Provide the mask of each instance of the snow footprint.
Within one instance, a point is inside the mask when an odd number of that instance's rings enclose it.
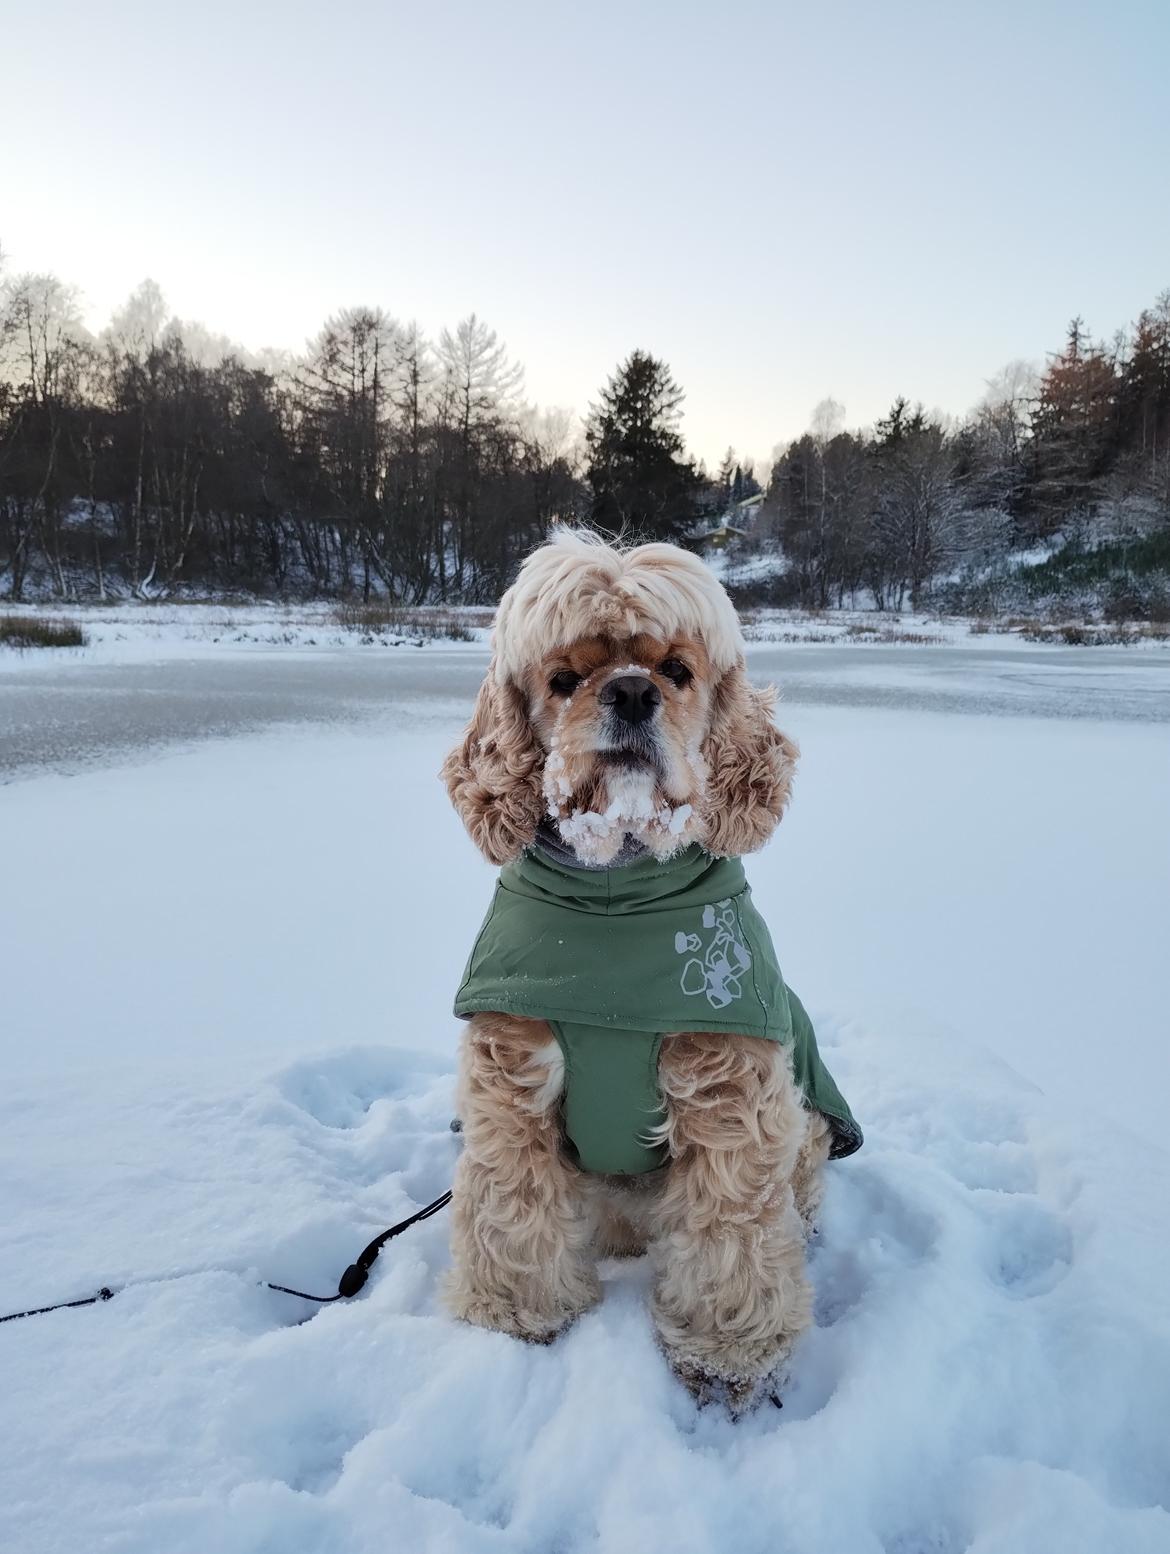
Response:
[[[1012,1140],[965,1140],[955,1139],[948,1151],[948,1169],[955,1178],[969,1189],[982,1189],[1011,1194],[1030,1194],[1036,1191],[1038,1176],[1035,1160],[1027,1146]]]
[[[983,1263],[989,1278],[1010,1298],[1020,1300],[1044,1295],[1056,1287],[1069,1273],[1074,1255],[1072,1235],[1068,1225],[1036,1198],[1016,1196],[1006,1197],[999,1194],[982,1191],[977,1194],[978,1211],[984,1227]]]
[[[1073,1259],[1073,1238],[1067,1223],[1036,1196],[1039,1176],[1037,1164],[1019,1115],[1006,1103],[985,1101],[970,1103],[955,1114],[952,1129],[935,1143],[937,1163],[969,1194],[964,1200],[979,1227],[978,1256],[987,1275],[1008,1297],[1022,1300],[1047,1293],[1065,1278]]]
[[[814,1291],[814,1327],[801,1341],[784,1395],[785,1421],[810,1418],[829,1404],[849,1366],[854,1322],[871,1323],[874,1312],[905,1301],[904,1290],[919,1282],[934,1260],[943,1226],[932,1203],[914,1195],[914,1180],[895,1161],[875,1159],[865,1163],[858,1159],[832,1180],[821,1232],[809,1245],[809,1272]]]
[[[348,1131],[362,1126],[376,1102],[388,1100],[416,1101],[433,1087],[436,1079],[450,1071],[448,1061],[426,1054],[395,1049],[358,1047],[316,1059],[304,1060],[291,1065],[275,1078],[276,1089],[289,1103],[325,1128]]]
[[[834,1184],[823,1233],[810,1244],[809,1264],[814,1290],[814,1317],[817,1327],[830,1328],[844,1320],[866,1297],[875,1283],[931,1258],[941,1229],[937,1218],[930,1209],[912,1201],[900,1185],[897,1171],[884,1162],[857,1163]]]
[[[860,1304],[868,1288],[869,1276],[861,1257],[854,1249],[847,1247],[832,1247],[810,1258],[810,1269],[814,1283],[814,1321],[818,1327],[827,1328],[835,1326]]]
[[[338,1188],[371,1187],[397,1173],[410,1196],[424,1203],[448,1186],[456,1152],[450,1130],[454,1081],[448,1062],[441,1057],[386,1048],[358,1048],[296,1063],[275,1077],[276,1100],[266,1102],[265,1121],[284,1127],[301,1153],[309,1151],[319,1159]]]

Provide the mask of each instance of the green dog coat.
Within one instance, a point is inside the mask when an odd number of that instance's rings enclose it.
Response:
[[[634,1176],[656,1168],[667,1159],[666,1147],[653,1132],[665,1119],[658,1079],[659,1053],[664,1034],[688,1031],[759,1037],[791,1045],[794,1075],[807,1106],[823,1114],[832,1129],[832,1155],[842,1157],[861,1147],[862,1133],[820,1057],[809,1017],[782,977],[768,930],[752,902],[741,859],[715,859],[694,844],[665,862],[648,855],[618,867],[595,870],[568,865],[535,848],[501,870],[493,901],[471,954],[454,1007],[459,1017],[489,1010],[547,1021],[564,1056],[563,1124],[568,1153],[583,1170]]]

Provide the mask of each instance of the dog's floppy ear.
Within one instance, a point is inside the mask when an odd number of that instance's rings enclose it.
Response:
[[[702,749],[707,769],[706,815],[707,827],[704,848],[714,856],[733,857],[752,852],[764,845],[778,824],[788,800],[799,748],[774,725],[771,715],[776,696],[775,689],[757,690],[749,684],[741,661],[726,672],[715,688],[710,731]]]
[[[499,865],[512,861],[533,842],[543,812],[542,777],[544,754],[534,738],[521,691],[512,683],[498,684],[493,663],[480,689],[470,723],[460,744],[449,754],[441,770],[450,798],[477,847],[491,863]]]

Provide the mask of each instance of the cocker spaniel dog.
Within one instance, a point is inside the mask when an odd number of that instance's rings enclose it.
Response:
[[[700,559],[667,543],[619,550],[588,534],[563,530],[529,556],[498,608],[490,666],[465,735],[442,768],[449,795],[477,847],[502,873],[455,1004],[468,1021],[458,1087],[465,1145],[455,1178],[449,1306],[461,1319],[532,1341],[548,1342],[599,1299],[598,1259],[650,1253],[654,1274],[652,1313],[661,1346],[675,1372],[700,1400],[718,1396],[736,1413],[769,1396],[812,1310],[804,1241],[820,1202],[824,1161],[859,1147],[861,1132],[821,1060],[805,1010],[782,979],[767,929],[753,905],[740,859],[768,841],[787,803],[797,749],[771,722],[773,695],[747,683],[740,625],[723,587]]]

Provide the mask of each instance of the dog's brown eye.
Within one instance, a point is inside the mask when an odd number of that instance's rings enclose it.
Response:
[[[550,689],[558,695],[569,696],[581,682],[582,676],[570,670],[563,670],[554,674],[550,680]]]
[[[686,665],[676,658],[670,658],[659,664],[659,673],[679,687],[686,685],[692,678],[691,672]]]

